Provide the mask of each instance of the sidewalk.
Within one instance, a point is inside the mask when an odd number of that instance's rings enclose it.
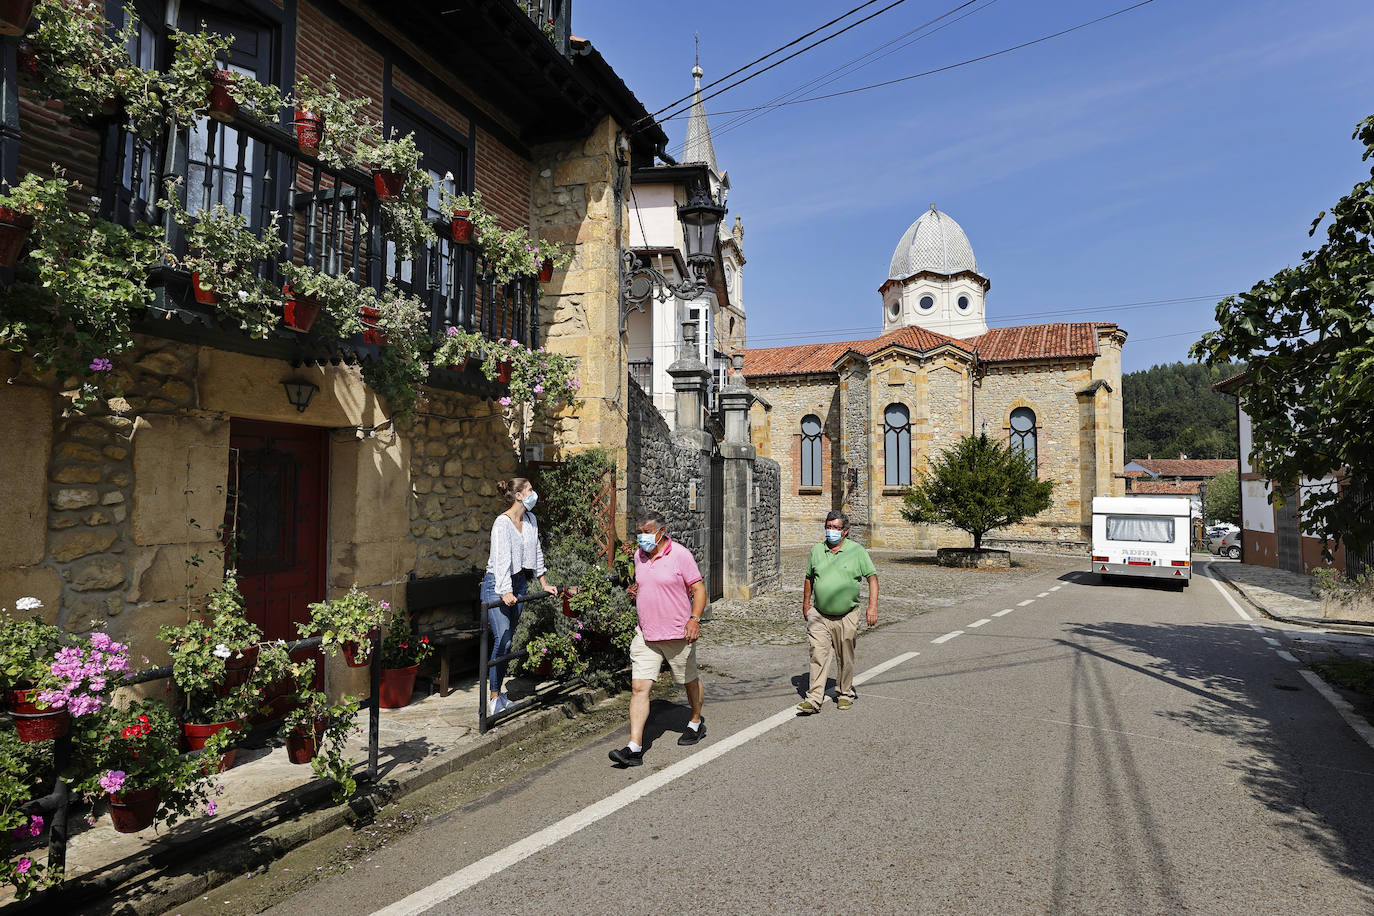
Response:
[[[1208,564],[1209,570],[1234,587],[1245,599],[1265,616],[1282,622],[1343,632],[1374,634],[1374,621],[1340,620],[1324,617],[1322,601],[1315,591],[1312,577],[1279,569],[1236,562],[1214,560]]]
[[[58,897],[40,896],[12,907],[17,911],[159,914],[308,841],[372,814],[393,800],[553,725],[604,698],[603,691],[578,691],[511,678],[508,688],[514,698],[537,691],[545,703],[502,721],[483,736],[478,734],[478,683],[474,674],[455,682],[449,697],[417,696],[406,709],[380,711],[378,785],[366,784],[368,710],[358,714],[359,733],[349,741],[359,790],[347,804],[331,802],[332,782],[315,778],[310,766],[290,764],[279,741],[268,747],[239,749],[237,764],[219,777],[223,790],[216,815],[194,817],[171,828],[150,829],[134,834],[118,834],[104,815],[89,827],[80,816],[72,815],[67,853],[67,880]],[[11,894],[0,895],[0,906],[14,903]]]

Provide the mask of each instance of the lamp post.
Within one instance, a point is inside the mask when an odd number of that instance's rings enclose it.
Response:
[[[714,251],[718,226],[727,211],[723,192],[718,199],[712,196],[704,181],[697,181],[687,202],[677,207],[678,218],[683,230],[685,253],[690,275],[675,283],[671,282],[664,273],[644,263],[633,250],[621,249],[620,316],[620,333],[624,335],[630,313],[643,310],[646,303],[651,300],[666,302],[670,297],[690,301],[699,297],[709,287],[709,278],[715,263]]]

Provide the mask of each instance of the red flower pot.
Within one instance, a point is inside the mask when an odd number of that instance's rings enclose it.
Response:
[[[154,821],[160,799],[160,789],[150,788],[110,794],[108,798],[111,822],[117,832],[126,834],[138,832],[151,826]]]
[[[0,207],[0,267],[13,268],[18,261],[33,225],[34,219],[31,215],[22,213],[7,207]]]
[[[418,664],[406,668],[392,669],[382,669],[379,691],[379,707],[385,709],[397,709],[406,707],[410,702],[418,669]]]
[[[553,261],[545,257],[541,262],[538,278],[539,283],[547,283],[551,281],[554,268]]]
[[[513,365],[511,361],[504,361],[498,364],[497,381],[505,383],[510,383]]]
[[[293,295],[288,284],[283,286],[283,292],[287,297],[283,309],[285,325],[290,329],[302,332],[309,332],[321,309],[320,303],[315,298]]]
[[[388,343],[385,333],[378,329],[378,321],[380,314],[378,309],[364,306],[360,308],[362,316],[363,329],[362,336],[365,343],[384,346]]]
[[[534,676],[542,678],[550,676],[552,672],[552,662],[547,658],[542,658],[534,667],[531,672]]]
[[[317,722],[313,729],[307,730],[306,726],[298,726],[286,737],[285,742],[288,758],[292,764],[309,764],[317,754],[324,726],[322,722]]]
[[[460,373],[465,371],[471,359],[471,356],[465,356],[461,362],[457,363],[451,363],[447,365],[447,370]]]
[[[577,615],[571,608],[570,603],[570,595],[566,592],[561,595],[562,603],[562,612],[565,616],[576,619]]]
[[[455,210],[452,215],[451,232],[453,241],[462,244],[470,244],[474,238],[474,229],[469,210]]]
[[[302,152],[313,156],[318,153],[324,126],[324,119],[322,115],[318,115],[297,109],[294,123],[296,131],[298,146]]]
[[[10,690],[6,692],[7,705],[16,728],[16,732],[21,741],[30,742],[44,741],[61,737],[69,732],[71,719],[67,709],[40,708],[34,703],[38,691],[34,689],[22,690]]]
[[[360,645],[354,641],[347,641],[342,644],[342,649],[346,665],[350,667],[367,667],[370,662],[370,657],[367,653],[371,648],[371,637],[375,635],[375,630],[369,633],[369,642],[366,648],[360,654]]]
[[[194,300],[199,303],[207,305],[216,305],[219,301],[219,296],[209,287],[202,284],[199,272],[193,270],[191,283]]]
[[[380,169],[373,170],[374,188],[378,198],[384,200],[400,197],[404,190],[406,176],[402,173],[397,173]]]
[[[207,102],[209,117],[221,122],[232,122],[237,114],[238,104],[228,91],[236,77],[232,70],[216,69],[209,74],[211,85]]]
[[[9,35],[14,36],[23,34],[27,29],[36,0],[0,0],[0,35]]]
[[[222,730],[228,729],[237,732],[241,726],[240,722],[232,720],[205,724],[186,722],[182,723],[183,739],[189,750],[194,751],[203,750],[208,739]],[[231,748],[221,758],[216,772],[223,772],[233,766],[236,760],[237,748]]]

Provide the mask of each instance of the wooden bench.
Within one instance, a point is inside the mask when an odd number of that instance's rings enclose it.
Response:
[[[473,642],[480,640],[481,627],[485,625],[485,617],[480,606],[479,590],[483,572],[475,572],[418,579],[412,575],[406,586],[407,607],[417,636],[428,636],[440,659],[439,684],[441,697],[451,693],[450,680],[454,655],[460,651],[466,651],[475,657]]]

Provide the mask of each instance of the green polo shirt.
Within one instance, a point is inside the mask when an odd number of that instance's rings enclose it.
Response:
[[[812,581],[813,604],[818,611],[827,616],[843,616],[858,605],[861,582],[876,573],[876,569],[865,547],[845,537],[840,543],[839,550],[834,553],[823,541],[812,547],[805,576]]]

